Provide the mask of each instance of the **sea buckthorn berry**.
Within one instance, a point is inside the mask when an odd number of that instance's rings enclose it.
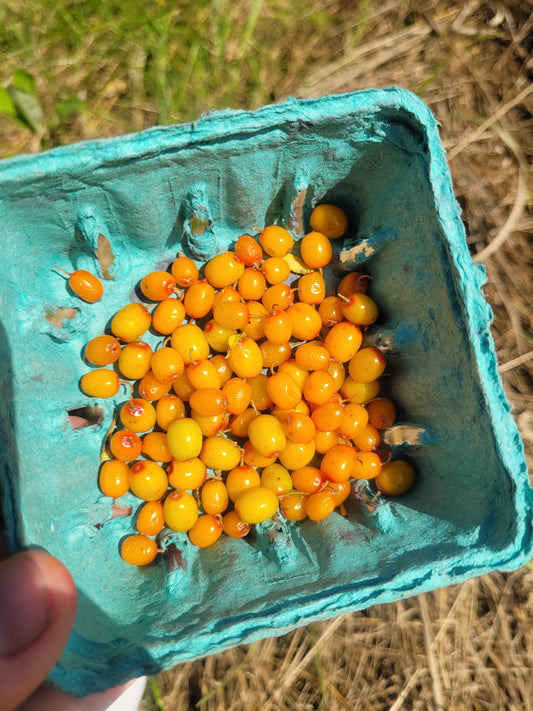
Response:
[[[273,285],[281,283],[286,281],[290,274],[290,267],[287,261],[281,257],[270,257],[264,261],[261,268],[268,284]]]
[[[235,254],[240,260],[244,264],[248,267],[254,267],[259,265],[263,258],[263,252],[261,247],[255,238],[246,234],[239,237],[236,242],[234,249]]]
[[[302,391],[310,372],[302,368],[297,364],[295,359],[292,358],[279,365],[277,372],[285,373],[291,376]]]
[[[99,366],[107,366],[117,361],[121,352],[121,346],[118,340],[112,336],[108,335],[101,335],[90,340],[85,347],[85,357],[91,364]]]
[[[252,387],[250,383],[240,378],[235,377],[229,380],[222,389],[226,397],[226,411],[234,415],[242,414],[248,408],[252,395]]]
[[[195,389],[191,383],[185,370],[179,377],[174,380],[172,384],[172,388],[177,396],[184,401],[188,401],[192,393]]]
[[[292,323],[290,318],[284,310],[274,309],[271,313],[266,316],[263,323],[264,334],[268,341],[274,344],[283,344],[288,342],[292,335]]]
[[[260,235],[259,239],[261,246],[266,253],[272,257],[283,257],[289,253],[292,249],[294,242],[293,238],[289,232],[283,227],[275,225],[269,225],[260,231]]]
[[[231,369],[225,356],[220,354],[216,354],[209,359],[211,364],[214,366],[219,376],[220,383],[220,387],[223,387],[228,380],[232,377],[233,373]]]
[[[307,495],[303,493],[297,492],[285,495],[280,498],[280,510],[285,519],[289,521],[301,521],[307,518],[304,505]]]
[[[140,398],[131,399],[122,406],[120,413],[120,419],[124,427],[136,433],[146,432],[154,427],[157,418],[154,406],[147,400]]]
[[[299,302],[291,305],[287,309],[287,313],[291,319],[292,325],[292,334],[293,338],[301,340],[312,340],[317,336],[322,328],[322,321],[318,312],[312,305]]]
[[[248,306],[242,302],[232,301],[224,301],[213,307],[213,316],[216,322],[222,326],[229,329],[241,330],[248,324],[250,317]]]
[[[261,300],[262,303],[269,313],[271,313],[275,310],[285,310],[294,302],[294,291],[287,284],[283,283],[271,286],[266,289]]]
[[[151,459],[157,462],[170,462],[174,458],[168,446],[167,436],[165,432],[147,432],[142,439],[142,453]]]
[[[326,489],[309,495],[304,502],[304,508],[308,518],[314,521],[319,521],[324,519],[334,511],[335,507],[335,496]]]
[[[85,374],[80,381],[80,386],[83,392],[91,397],[102,398],[107,398],[117,396],[120,385],[118,373],[108,369],[97,369]]]
[[[184,403],[179,396],[171,393],[164,396],[157,401],[156,406],[156,423],[162,430],[167,431],[170,424],[173,420],[185,417],[186,412]]]
[[[269,395],[267,387],[268,381],[268,376],[261,372],[258,376],[248,379],[247,381],[251,388],[251,393],[250,402],[255,410],[265,410],[271,408],[273,404],[273,402]]]
[[[229,438],[221,435],[205,438],[199,455],[201,459],[208,468],[214,470],[228,471],[238,466],[241,460],[242,451],[238,444]]]
[[[249,424],[258,414],[251,408],[249,408],[240,415],[235,416],[230,422],[229,429],[234,436],[242,438],[247,437]]]
[[[274,416],[263,413],[250,422],[248,429],[248,438],[256,450],[261,454],[268,457],[276,456],[285,449],[286,443],[286,437],[280,422]]]
[[[70,274],[66,272],[69,276],[68,283],[73,292],[83,300],[89,303],[94,303],[103,297],[104,289],[102,283],[95,275],[85,270],[79,269]],[[61,269],[61,271],[66,271]]]
[[[293,470],[291,474],[292,487],[298,491],[306,493],[314,493],[320,490],[324,482],[323,476],[320,470],[316,467],[307,465]]]
[[[121,556],[124,561],[132,565],[139,566],[150,564],[156,558],[158,550],[156,542],[147,536],[139,534],[135,534],[127,537],[121,544]]]
[[[136,526],[137,529],[140,534],[148,536],[158,536],[164,525],[164,518],[163,505],[158,501],[148,501],[140,509],[137,517]]]
[[[249,311],[250,319],[248,324],[243,329],[246,336],[256,341],[258,341],[264,338],[264,317],[269,313],[262,303],[255,301],[249,301],[247,304]]]
[[[356,402],[360,404],[364,404],[373,399],[378,395],[380,388],[380,383],[378,379],[365,383],[355,382],[349,375],[345,379],[340,389],[341,393],[344,397],[352,402]]]
[[[196,522],[198,518],[198,505],[194,496],[186,491],[177,489],[168,494],[163,504],[165,522],[168,527],[176,531],[183,532],[188,531]]]
[[[233,538],[241,538],[247,535],[251,530],[251,525],[241,520],[236,512],[233,510],[225,513],[222,518],[222,526],[225,534]]]
[[[335,500],[335,507],[337,507],[344,503],[348,498],[351,492],[351,485],[349,480],[339,482],[328,482],[327,487],[324,488],[333,495]]]
[[[302,397],[302,392],[292,377],[285,373],[278,372],[271,376],[267,382],[267,391],[274,404],[283,409],[289,410],[294,408],[300,401]]]
[[[99,485],[101,490],[107,497],[118,498],[126,494],[129,489],[129,468],[124,461],[113,459],[108,459],[102,465],[99,474]]]
[[[151,324],[151,316],[145,306],[139,303],[130,303],[120,309],[113,318],[111,324],[111,331],[116,338],[126,343],[135,341],[140,339],[143,334],[147,331]]]
[[[200,426],[191,418],[180,418],[171,422],[167,431],[167,441],[174,458],[180,461],[193,459],[199,456],[202,448],[203,437]]]
[[[245,269],[237,284],[237,288],[242,298],[246,301],[256,301],[261,299],[266,289],[266,280],[264,275],[259,269],[250,267]]]
[[[337,429],[339,436],[349,439],[353,439],[359,434],[363,432],[368,422],[368,413],[362,405],[355,403],[347,403],[343,409],[343,415],[340,423]]]
[[[263,469],[260,479],[261,486],[271,489],[278,496],[286,494],[293,488],[292,480],[289,471],[280,464],[275,463]]]
[[[357,479],[372,479],[379,475],[382,467],[380,457],[375,452],[359,451],[356,456],[356,458],[352,472],[351,477]]]
[[[346,232],[348,225],[348,220],[346,214],[338,207],[334,205],[323,203],[315,207],[311,213],[310,218],[310,224],[313,229],[325,235],[330,239],[336,239],[342,236]]]
[[[214,388],[218,389],[220,386],[220,376],[215,366],[210,359],[203,359],[189,364],[186,369],[188,379],[194,389],[209,388]]]
[[[230,416],[229,413],[224,412],[211,416],[201,415],[191,408],[190,416],[199,424],[204,437],[211,437],[226,430],[228,425]]]
[[[316,452],[320,454],[324,454],[335,446],[339,443],[338,435],[336,431],[325,431],[325,432],[317,430],[314,437]]]
[[[261,478],[256,468],[247,464],[243,464],[232,469],[228,474],[226,480],[226,486],[228,495],[231,501],[234,503],[243,492],[250,488],[261,486]]]
[[[172,386],[172,382],[162,382],[157,379],[151,369],[140,381],[138,384],[139,395],[143,398],[150,401],[156,401],[168,393]]]
[[[205,548],[214,544],[220,537],[223,531],[222,524],[217,516],[209,513],[199,515],[197,522],[188,530],[188,536],[191,542],[194,545],[200,548]]]
[[[383,493],[392,496],[398,496],[407,492],[414,485],[416,478],[415,471],[410,463],[402,460],[396,460],[384,465],[383,465],[380,473],[374,480],[378,489]]]
[[[142,444],[140,439],[136,433],[126,429],[115,432],[109,440],[109,449],[113,457],[118,460],[124,462],[133,461],[141,454],[142,448]]]
[[[192,393],[189,399],[189,404],[199,415],[206,416],[212,416],[217,415],[226,411],[227,403],[227,398],[223,390],[219,388],[200,388]]]
[[[371,277],[359,272],[352,272],[347,274],[342,278],[337,287],[337,295],[347,297],[355,293],[367,293],[369,282]]]
[[[123,347],[118,360],[118,367],[123,377],[132,380],[138,380],[144,377],[151,367],[152,351],[151,347],[146,343],[142,341],[134,341]]]
[[[173,276],[176,282],[176,284],[182,287],[188,287],[197,281],[199,274],[197,266],[192,259],[184,256],[178,256],[178,258],[172,263],[171,270]]]
[[[279,419],[286,438],[294,442],[303,443],[310,442],[314,437],[316,428],[312,419],[307,415],[296,411],[292,411],[287,414],[280,417]]]
[[[171,383],[183,373],[185,367],[183,359],[179,352],[172,348],[168,347],[162,347],[153,353],[151,361],[151,369],[154,376],[159,382],[166,383]]]
[[[340,425],[344,415],[344,408],[339,402],[331,401],[318,406],[313,411],[311,417],[313,423],[317,430],[324,432],[333,431],[337,430]]]
[[[176,288],[176,282],[173,276],[169,273],[165,271],[155,271],[146,275],[140,282],[140,288],[144,296],[148,299],[154,301],[161,301],[170,297]]]
[[[273,464],[276,460],[276,456],[267,457],[256,450],[248,439],[243,446],[243,456],[242,456],[244,464],[246,464],[256,468],[263,468]]]
[[[248,523],[253,524],[261,523],[273,517],[279,506],[278,496],[272,490],[262,486],[259,487],[251,488],[241,494],[235,502],[235,510],[240,519]]]
[[[235,253],[229,251],[217,255],[208,261],[205,267],[204,273],[207,280],[211,285],[218,289],[235,284],[239,279],[244,271],[245,267],[244,263],[237,257]]]
[[[331,261],[332,255],[332,247],[329,239],[323,234],[319,232],[313,231],[304,236],[300,243],[300,253],[303,260],[307,266],[313,269],[317,269],[326,266]]]
[[[220,479],[214,478],[210,478],[203,484],[200,494],[201,504],[205,512],[211,514],[221,514],[227,509],[229,502],[228,492],[225,483]]]
[[[341,322],[344,318],[342,311],[342,300],[336,296],[327,296],[320,304],[318,308],[318,312],[321,318],[323,325],[327,327],[332,327]]]
[[[167,298],[158,303],[152,314],[152,325],[155,331],[163,335],[170,335],[177,327],[181,325],[185,317],[185,308],[182,301],[175,298]]]
[[[369,383],[380,377],[384,371],[386,366],[386,360],[382,353],[375,347],[368,347],[360,350],[351,358],[348,366],[349,374],[354,381],[362,383]]]
[[[346,377],[346,373],[344,365],[337,360],[331,359],[327,369],[325,370],[333,377],[335,384],[335,389],[337,393],[342,386],[344,382]]]
[[[362,293],[356,293],[350,295],[342,307],[342,311],[345,319],[359,326],[368,326],[372,324],[377,320],[379,313],[376,303],[367,295]]]
[[[358,449],[365,452],[369,452],[375,450],[379,445],[381,441],[381,437],[378,430],[372,425],[369,423],[360,430],[352,437],[352,441]]]
[[[252,378],[260,374],[263,367],[263,359],[261,351],[259,347],[255,341],[247,337],[242,337],[238,342],[231,346],[228,356],[228,362],[233,372],[239,377],[246,379]]]
[[[260,346],[263,362],[263,366],[266,368],[274,368],[280,365],[291,357],[292,351],[290,343],[288,342],[276,344],[266,340]]]
[[[276,406],[272,408],[271,413],[279,419],[281,423],[286,415],[292,412],[296,412],[301,413],[305,415],[309,415],[309,407],[304,400],[300,400],[295,407],[287,409]]]
[[[211,319],[204,325],[204,332],[211,349],[220,353],[227,353],[230,338],[231,338],[237,335],[237,330],[231,328],[227,328],[221,325],[213,319]]]
[[[210,312],[213,306],[215,298],[215,291],[212,285],[206,280],[202,280],[196,282],[189,287],[186,292],[183,301],[186,314],[190,317],[196,319],[202,318]]]
[[[231,286],[226,286],[216,292],[214,301],[213,308],[219,304],[224,301],[232,301],[241,302],[241,296],[238,290]]]
[[[303,394],[308,403],[319,405],[326,403],[335,393],[335,382],[332,376],[324,370],[316,370],[311,372],[304,386]]]
[[[396,412],[394,404],[389,398],[381,397],[370,401],[366,406],[369,416],[369,421],[377,430],[384,430],[390,427],[394,424],[396,417]]]
[[[329,364],[330,359],[330,355],[327,349],[318,342],[312,341],[300,345],[296,348],[295,355],[295,360],[297,364],[301,369],[309,371],[318,370],[326,370]]]
[[[300,277],[298,281],[298,297],[300,302],[316,305],[321,304],[325,298],[326,290],[325,282],[323,276],[318,272],[311,272]]]
[[[305,466],[309,464],[315,455],[315,449],[314,440],[304,443],[300,443],[289,440],[288,439],[285,448],[278,456],[279,462],[289,470],[297,469]]]
[[[129,475],[130,489],[133,494],[147,501],[153,501],[161,499],[165,493],[168,487],[168,480],[167,475],[163,468],[157,463],[150,461],[139,461],[131,466]]]
[[[342,444],[338,444],[327,452],[324,455],[321,462],[320,469],[324,478],[330,481],[337,482],[348,480],[352,475],[353,470],[356,458],[356,451],[353,446]]]
[[[209,357],[210,351],[209,344],[205,335],[201,328],[195,324],[187,323],[180,326],[172,332],[171,339],[171,347],[178,351],[182,357],[185,365],[187,365],[194,361],[202,360]]]
[[[361,346],[362,340],[362,334],[359,327],[347,321],[343,321],[331,327],[324,340],[324,346],[330,354],[331,358],[342,363],[348,362],[354,356]]]
[[[170,486],[176,489],[193,490],[201,487],[207,479],[207,469],[204,463],[198,457],[182,461],[175,459],[170,463],[167,472]]]

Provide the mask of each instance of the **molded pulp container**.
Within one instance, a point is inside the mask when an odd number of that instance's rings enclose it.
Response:
[[[155,129],[116,139],[92,141],[0,163],[1,298],[2,488],[11,550],[40,545],[62,560],[72,573],[79,589],[79,610],[74,631],[52,678],[62,689],[82,696],[141,674],[153,674],[177,663],[270,635],[278,635],[306,623],[451,584],[496,569],[511,569],[527,561],[531,550],[531,496],[521,443],[499,380],[489,328],[490,311],[480,293],[485,271],[471,262],[436,123],[424,104],[408,92],[393,88],[268,106],[254,113],[223,111],[186,125]],[[201,262],[232,245],[240,234],[274,221],[287,225],[298,239],[308,227],[309,212],[318,201],[339,204],[349,216],[351,226],[336,258],[344,271],[361,267],[373,276],[372,294],[380,307],[380,318],[368,336],[387,353],[386,391],[397,405],[402,423],[388,434],[395,456],[406,456],[416,468],[418,481],[411,493],[396,499],[379,499],[372,508],[352,499],[346,518],[336,513],[320,523],[271,522],[260,526],[249,540],[224,538],[203,551],[189,544],[186,535],[165,531],[160,543],[168,553],[146,569],[126,565],[119,556],[119,542],[133,531],[132,517],[112,517],[112,501],[101,494],[97,482],[100,454],[115,409],[128,395],[100,401],[103,421],[79,430],[70,429],[68,414],[95,403],[80,391],[79,379],[89,368],[80,358],[86,341],[102,332],[117,309],[136,297],[135,286],[145,273],[169,264],[181,249]],[[114,257],[101,302],[91,305],[78,300],[54,268],[84,268],[103,276],[96,258],[102,235],[109,241]],[[139,506],[129,493],[119,503]]]

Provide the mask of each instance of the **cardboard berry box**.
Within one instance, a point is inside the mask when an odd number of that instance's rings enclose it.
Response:
[[[299,625],[458,582],[495,569],[515,569],[531,556],[531,492],[519,437],[499,379],[489,328],[491,313],[480,292],[485,270],[472,264],[435,121],[426,106],[411,93],[393,88],[272,105],[253,113],[226,111],[209,115],[191,124],[155,129],[115,139],[88,142],[0,162],[1,308],[1,480],[4,514],[11,551],[41,546],[62,560],[72,572],[79,591],[79,609],[73,634],[50,678],[63,690],[83,696],[142,674],[152,674],[181,662],[266,636],[283,634]],[[97,486],[100,455],[115,409],[128,395],[95,402],[81,392],[78,381],[88,368],[81,358],[85,342],[105,329],[115,311],[136,297],[135,287],[146,272],[168,265],[181,249],[202,263],[254,227],[274,222],[287,226],[297,240],[307,229],[312,206],[325,201],[341,206],[351,223],[336,260],[344,271],[362,268],[373,276],[372,294],[380,308],[380,318],[367,335],[387,354],[387,392],[397,405],[401,422],[386,435],[396,456],[406,456],[417,471],[417,485],[402,498],[381,497],[370,506],[352,497],[345,517],[336,513],[319,523],[268,522],[259,526],[250,539],[221,539],[209,549],[194,549],[185,535],[166,530],[159,540],[166,553],[142,569],[122,562],[118,543],[132,531],[132,516],[120,516]],[[55,267],[86,269],[101,276],[106,292],[97,304],[87,304],[71,293]],[[92,411],[95,424],[72,430],[69,416]],[[138,507],[134,496],[127,494],[118,503]]]

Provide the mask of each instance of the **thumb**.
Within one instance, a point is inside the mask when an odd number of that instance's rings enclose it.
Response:
[[[30,551],[15,555],[0,564],[0,688],[2,692],[2,710],[11,711],[32,693],[42,682],[54,666],[66,643],[73,624],[76,610],[76,588],[68,571],[59,561],[43,551]]]

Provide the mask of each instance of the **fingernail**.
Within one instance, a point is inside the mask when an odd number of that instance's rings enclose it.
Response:
[[[19,554],[4,562],[0,567],[0,657],[10,657],[22,651],[38,638],[50,624],[50,605],[48,592],[40,569],[30,556]]]

